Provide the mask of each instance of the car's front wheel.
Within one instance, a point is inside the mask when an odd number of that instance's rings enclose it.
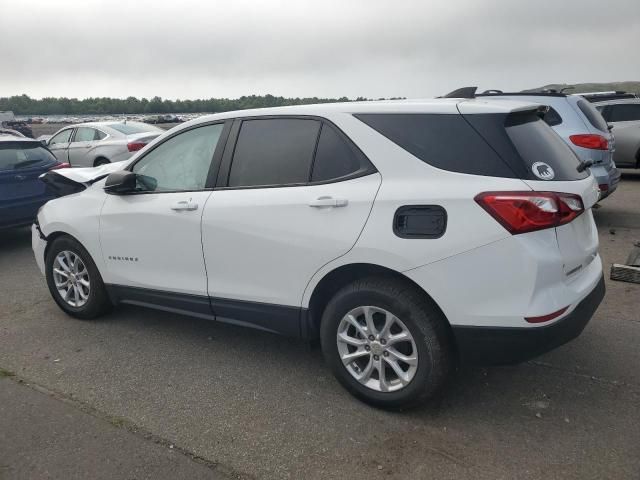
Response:
[[[82,319],[91,319],[107,313],[112,307],[100,274],[90,255],[82,245],[74,239],[68,236],[61,236],[54,239],[46,254],[45,263],[47,283],[51,294],[60,308],[70,315]]]
[[[321,321],[321,339],[324,356],[337,378],[347,390],[362,400],[373,405],[386,408],[396,408],[409,407],[432,397],[439,392],[449,373],[452,357],[446,321],[439,309],[421,292],[413,286],[404,282],[386,278],[369,278],[357,281],[341,289],[328,303]]]

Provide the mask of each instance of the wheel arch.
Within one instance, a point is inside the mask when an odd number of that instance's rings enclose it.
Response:
[[[97,164],[100,160],[104,160],[109,163],[112,163],[110,159],[108,158],[103,154],[98,154],[100,155],[95,156],[92,166],[96,168]]]
[[[454,338],[450,323],[441,308],[431,295],[413,280],[396,270],[372,263],[350,263],[338,267],[325,274],[314,287],[309,299],[306,321],[303,327],[303,336],[309,338],[318,338],[321,318],[328,301],[342,288],[348,284],[358,279],[368,277],[385,277],[401,281],[411,288],[418,291],[442,314],[442,318],[446,319],[446,324],[451,340]]]

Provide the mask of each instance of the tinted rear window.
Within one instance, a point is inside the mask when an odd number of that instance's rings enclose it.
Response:
[[[46,149],[34,142],[27,142],[23,143],[13,142],[8,143],[0,143],[0,171],[28,168],[57,162],[54,156]]]
[[[243,121],[234,152],[228,183],[229,187],[299,184],[308,182],[313,158],[321,123],[315,120],[299,119],[260,119]]]
[[[578,158],[557,134],[533,111],[508,114],[497,113],[493,114],[451,115],[447,114],[377,114],[355,115],[361,120],[398,145],[426,163],[441,169],[468,174],[535,180],[540,180],[540,169],[534,164],[541,162],[551,167],[554,173],[552,180],[576,180],[588,177],[588,172],[579,173],[576,168],[579,164]]]
[[[311,180],[313,182],[333,180],[353,174],[368,167],[368,161],[363,154],[351,145],[332,127],[325,123],[322,126],[320,137],[318,141]]]
[[[579,159],[563,140],[541,119],[532,113],[514,114],[508,116],[505,123],[505,129],[508,136],[526,166],[534,175],[533,180],[576,180],[585,178],[589,175],[589,171],[578,172],[577,168],[580,163]],[[549,174],[554,173],[548,178],[539,178]]]
[[[606,132],[608,131],[608,126],[601,114],[592,104],[585,100],[578,100],[577,105],[592,126],[597,129]]]
[[[460,114],[358,114],[356,117],[401,147],[429,165],[445,170],[463,173],[488,176],[508,177],[512,178],[516,176],[514,172],[496,153],[489,145]]]

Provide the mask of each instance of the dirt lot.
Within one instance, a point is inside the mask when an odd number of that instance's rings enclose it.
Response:
[[[180,468],[206,468],[209,476],[241,478],[460,479],[639,479],[640,469],[640,285],[607,281],[608,295],[584,333],[573,342],[536,360],[516,367],[462,370],[449,386],[442,402],[405,413],[390,413],[369,408],[348,395],[331,376],[318,351],[300,342],[256,331],[132,307],[120,308],[100,321],[84,322],[66,317],[52,301],[32,256],[29,230],[0,232],[0,373],[16,375],[0,379],[0,477],[17,478],[124,478],[123,469],[137,478],[159,478],[156,470],[135,470],[147,466],[158,469],[173,458],[162,471],[172,478],[197,476]],[[640,240],[640,173],[626,173],[618,191],[595,211],[605,267],[625,260],[633,241]],[[60,466],[60,458],[79,459]],[[9,393],[19,387],[31,393]],[[120,442],[115,435],[119,432],[128,436]],[[129,447],[114,451],[115,444]]]

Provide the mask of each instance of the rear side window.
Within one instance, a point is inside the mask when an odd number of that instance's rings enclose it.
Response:
[[[548,109],[543,116],[543,120],[550,126],[556,126],[561,124],[563,120],[559,113],[552,107],[548,107]]]
[[[243,121],[238,137],[229,174],[228,187],[234,187],[297,184],[308,182],[320,127],[320,121],[309,119],[284,119],[260,119]]]
[[[23,143],[15,142],[10,142],[6,143],[0,143],[0,171],[15,170],[43,165],[50,163],[56,163],[57,161],[53,155],[46,149],[35,142],[27,142]]]
[[[86,142],[96,140],[97,130],[92,128],[84,127],[78,127],[75,134],[73,141],[76,142]]]
[[[534,176],[529,178],[537,180],[578,180],[588,177],[589,171],[578,172],[579,159],[563,140],[542,120],[535,113],[512,114],[507,117],[505,124],[506,133],[527,168]]]
[[[580,100],[576,103],[578,107],[585,116],[591,125],[595,128],[602,131],[608,131],[608,127],[607,123],[602,116],[594,106],[586,100]]]
[[[640,120],[640,104],[615,104],[610,106],[609,121],[613,122],[630,121],[635,121]]]
[[[327,181],[347,176],[368,168],[369,163],[362,153],[349,143],[332,127],[324,122],[322,127],[316,153],[311,180],[313,182]]]
[[[482,137],[471,126],[461,114],[358,114],[356,117],[422,161],[440,169],[469,174],[514,178],[516,174],[496,153]]]

